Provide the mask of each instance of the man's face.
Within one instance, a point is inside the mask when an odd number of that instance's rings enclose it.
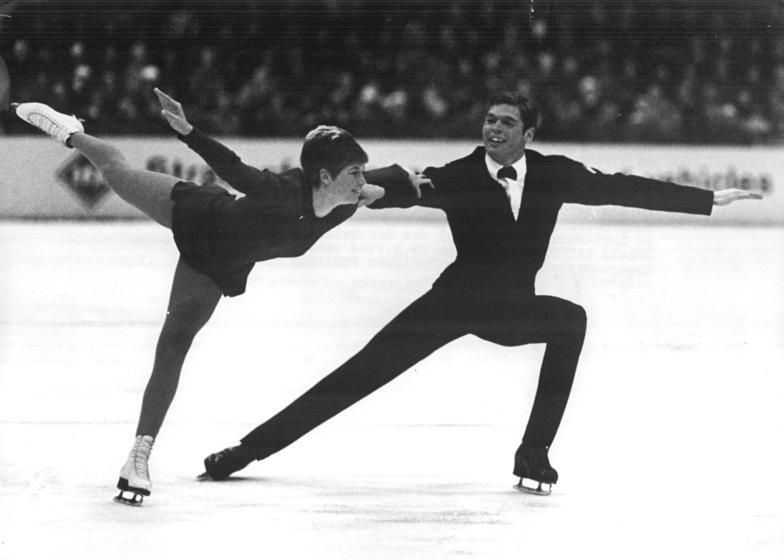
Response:
[[[524,131],[524,125],[522,121],[519,109],[515,106],[506,104],[492,105],[486,113],[482,131],[484,146],[488,155],[499,164],[508,165],[518,160],[523,156],[526,143],[533,137],[533,126]]]

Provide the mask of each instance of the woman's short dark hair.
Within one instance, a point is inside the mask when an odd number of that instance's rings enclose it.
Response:
[[[517,107],[520,113],[523,124],[523,129],[526,130],[532,127],[537,127],[539,123],[539,112],[534,102],[526,96],[514,91],[508,91],[495,94],[489,98],[487,105],[487,109],[495,105],[505,104]]]
[[[368,162],[368,155],[349,132],[341,128],[334,126],[321,125],[309,132],[305,138],[300,157],[300,163],[304,173],[307,184],[314,188],[318,187],[320,169],[326,169],[333,178],[347,166],[353,164],[364,164]]]

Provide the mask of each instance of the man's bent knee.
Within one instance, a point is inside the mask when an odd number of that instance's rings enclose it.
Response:
[[[570,303],[571,308],[569,312],[570,314],[570,321],[572,324],[574,329],[583,332],[586,330],[587,324],[587,314],[585,310],[581,305],[572,303]]]
[[[561,318],[559,322],[559,330],[570,337],[582,341],[585,337],[587,326],[587,314],[585,310],[582,306],[568,301],[566,308],[562,311]]]

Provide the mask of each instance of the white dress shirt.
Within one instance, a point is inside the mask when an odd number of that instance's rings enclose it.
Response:
[[[516,221],[518,219],[527,168],[525,155],[511,165],[517,173],[517,179],[513,180],[509,178],[498,178],[498,172],[505,166],[498,163],[486,154],[485,161],[489,174],[500,184],[504,187],[508,196],[513,214]]]

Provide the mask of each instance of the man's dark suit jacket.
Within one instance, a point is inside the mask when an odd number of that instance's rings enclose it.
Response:
[[[536,274],[542,266],[560,209],[565,202],[589,205],[615,205],[663,211],[710,215],[713,203],[713,192],[632,175],[600,173],[564,156],[544,155],[532,150],[525,151],[527,169],[519,217],[515,220],[505,190],[487,171],[484,148],[478,147],[472,154],[439,167],[429,167],[423,172],[433,183],[433,188],[424,188],[421,200],[411,196],[410,189],[401,188],[408,179],[400,176],[400,188],[387,189],[387,196],[374,203],[373,207],[406,207],[417,205],[438,208],[445,212],[457,251],[456,259],[435,282],[434,287],[456,288],[465,294],[533,295]]]

